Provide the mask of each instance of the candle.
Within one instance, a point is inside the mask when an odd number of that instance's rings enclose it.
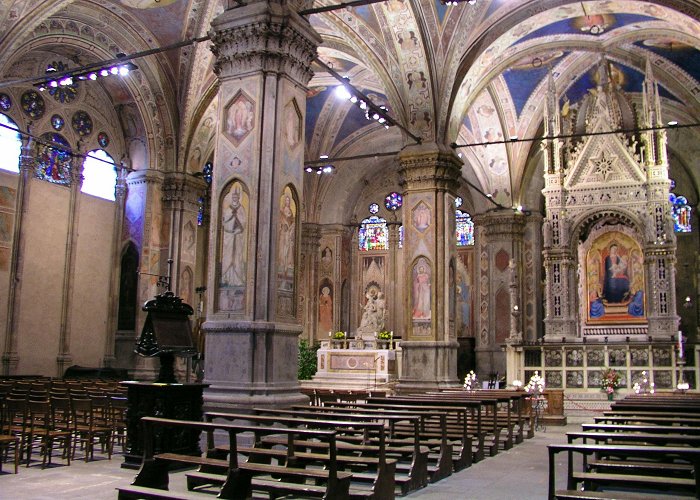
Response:
[[[682,358],[683,358],[684,355],[683,350],[683,338],[681,330],[678,330],[678,343],[679,357]]]

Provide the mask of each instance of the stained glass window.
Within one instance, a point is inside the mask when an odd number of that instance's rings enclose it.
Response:
[[[403,202],[403,198],[398,192],[393,192],[386,196],[385,201],[385,206],[388,210],[395,211],[402,207]]]
[[[109,154],[102,150],[94,150],[89,153],[83,164],[83,176],[84,178],[81,190],[83,193],[88,194],[108,200],[114,201],[117,175],[113,160]]]
[[[208,185],[211,185],[213,178],[213,165],[211,161],[207,161],[209,162],[206,162],[202,170],[202,174],[203,178]]]
[[[78,111],[73,114],[72,121],[72,126],[75,131],[82,137],[89,136],[92,132],[93,124],[92,120],[90,116],[87,112],[83,111]]]
[[[59,131],[63,129],[65,122],[63,118],[59,115],[58,114],[54,114],[51,118],[51,124],[53,128],[57,131]]]
[[[456,197],[454,201],[455,203],[456,208],[460,208],[461,207],[463,203],[463,199],[460,197]]]
[[[110,142],[109,135],[105,132],[99,132],[97,140],[99,145],[104,148],[108,146]]]
[[[371,203],[368,208],[370,214],[374,215],[378,213],[379,209],[379,205],[376,203]]]
[[[36,170],[36,177],[58,184],[70,185],[70,175],[72,158],[69,152],[71,148],[65,138],[59,134],[55,133],[46,133],[41,136],[41,142],[38,142],[36,159],[37,163]]]
[[[8,111],[11,107],[12,105],[12,101],[9,95],[8,95],[4,93],[0,93],[0,110],[4,111]]]
[[[359,232],[359,251],[384,250],[388,249],[388,227],[385,219],[374,215],[363,220]]]
[[[456,228],[457,246],[463,246],[474,245],[474,225],[469,214],[460,210],[456,210]]]
[[[400,226],[399,227],[399,237],[398,246],[400,249],[403,248],[404,232],[404,226],[402,225]]]
[[[19,159],[21,151],[21,141],[20,134],[12,130],[19,130],[17,125],[8,117],[0,112],[0,126],[0,151],[2,151],[0,158],[0,169],[18,173],[19,171]]]
[[[45,111],[45,103],[42,97],[35,90],[28,90],[21,97],[21,106],[23,111],[32,119],[38,119],[42,117]]]
[[[65,80],[63,84],[55,85],[49,85],[48,90],[49,94],[57,101],[61,103],[70,103],[77,97],[78,82],[71,78],[69,84]],[[47,66],[46,72],[49,76],[53,73],[66,71],[68,68],[62,61],[54,61]]]
[[[673,194],[675,193],[670,193],[669,198],[671,205],[672,216],[674,221],[674,231],[683,233],[692,232],[691,217],[691,213],[692,209],[687,200],[684,196]]]

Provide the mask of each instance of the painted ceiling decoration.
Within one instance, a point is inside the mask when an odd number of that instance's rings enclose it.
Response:
[[[468,144],[494,140],[534,137],[541,133],[544,97],[550,72],[563,110],[577,103],[595,87],[594,69],[602,53],[609,59],[613,74],[631,98],[639,100],[646,61],[650,60],[659,82],[665,120],[700,119],[700,2],[693,0],[479,0],[476,4],[444,5],[438,0],[388,0],[378,3],[305,16],[323,38],[318,57],[379,105],[387,105],[390,115],[425,142]],[[87,62],[86,38],[106,58],[119,52],[132,53],[208,34],[211,20],[225,9],[223,0],[13,0],[0,3],[0,53],[18,54],[35,63],[13,68],[14,60],[0,61],[0,78],[10,78],[46,67],[52,61],[62,61],[70,67]],[[139,60],[139,82],[129,85],[104,84],[118,106],[138,108],[159,161],[157,167],[199,171],[212,153],[217,82],[212,69],[211,42],[204,42]],[[305,158],[310,161],[325,153],[332,157],[397,151],[413,141],[395,127],[387,131],[366,119],[357,108],[337,98],[333,90],[340,83],[317,64],[308,90],[305,114]],[[539,153],[535,143],[517,143],[461,148],[464,178],[505,206],[519,203],[533,170],[528,166]],[[338,171],[330,178],[312,180],[316,207],[334,198],[334,183],[365,179],[380,170],[396,175],[394,158],[380,156],[375,160],[336,164]],[[305,8],[333,3],[317,0],[296,3]],[[358,193],[351,191],[341,202],[351,208]],[[174,144],[174,158],[166,158],[167,144]],[[22,93],[7,95],[18,103]],[[695,138],[699,132],[693,129],[686,132]],[[490,203],[476,196],[475,203]]]

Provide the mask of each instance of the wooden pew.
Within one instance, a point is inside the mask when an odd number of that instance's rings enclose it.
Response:
[[[453,471],[457,472],[472,465],[474,461],[473,440],[468,430],[469,411],[462,406],[451,407],[443,406],[397,405],[388,406],[369,403],[336,403],[329,407],[336,409],[342,408],[344,411],[371,412],[403,414],[413,414],[421,417],[420,431],[421,435],[421,443],[430,446],[441,446],[443,441],[447,441],[452,445]],[[400,425],[396,424],[391,426],[391,436],[406,436]],[[483,459],[483,439],[482,444],[480,459]],[[441,414],[445,414],[444,425],[442,420]],[[438,422],[429,417],[438,417]]]
[[[351,469],[354,479],[371,478],[370,489],[360,488],[351,483],[350,498],[359,499],[394,499],[394,492],[396,460],[387,458],[383,423],[377,422],[350,421],[340,419],[322,421],[292,417],[227,413],[223,412],[206,412],[205,417],[206,421],[250,422],[268,426],[279,425],[336,430],[353,429],[363,434],[370,433],[378,436],[376,450],[372,449],[373,456],[367,456],[368,446],[349,447],[336,434],[336,440],[338,469]],[[248,457],[248,461],[255,462],[262,460],[269,462],[273,459],[286,462],[289,466],[314,464],[328,467],[327,443],[318,441],[298,440],[291,444],[283,437],[269,436],[269,439],[263,438],[246,447],[238,446],[237,452]],[[196,472],[187,474],[187,483],[190,490],[203,485],[222,484],[224,477],[214,469],[205,466]],[[207,456],[217,458],[226,457],[230,451],[228,445],[215,445],[213,433],[207,433]],[[283,445],[287,450],[271,449],[270,445]],[[364,455],[350,454],[364,452]]]
[[[396,470],[406,473],[404,475],[396,474],[396,482],[399,494],[404,495],[411,491],[425,487],[428,483],[428,456],[429,450],[421,445],[419,430],[419,417],[408,415],[381,415],[361,414],[347,415],[342,415],[342,419],[356,422],[377,421],[392,421],[396,422],[409,421],[414,428],[414,439],[408,442],[391,444],[385,447],[387,455],[397,459]],[[276,417],[287,417],[295,419],[313,419],[322,425],[324,420],[336,421],[340,419],[337,414],[309,411],[310,406],[304,408],[308,411],[263,409],[253,409],[259,415],[266,415]],[[371,452],[376,443],[366,442],[366,436],[359,436],[348,429],[338,429],[341,433],[338,438],[341,451],[362,451],[366,454]],[[358,446],[363,448],[358,450]]]
[[[226,468],[227,475],[218,497],[226,499],[248,499],[254,491],[263,491],[275,496],[289,495],[320,498],[349,499],[350,473],[337,471],[336,431],[247,426],[222,423],[175,420],[144,416],[141,420],[143,428],[143,445],[144,453],[142,465],[131,487],[118,487],[118,499],[148,499],[183,498],[183,495],[172,495],[164,491],[168,489],[169,479],[168,473],[171,463],[182,463],[190,465],[204,465]],[[252,433],[256,435],[285,435],[291,443],[296,438],[321,440],[328,444],[328,470],[304,469],[259,463],[239,462],[237,450],[238,435],[242,433]],[[230,452],[228,460],[171,453],[155,453],[156,429],[167,429],[173,432],[184,429],[208,432],[222,431],[227,432]],[[307,484],[310,480],[316,484]]]
[[[632,424],[636,423],[643,424],[668,425],[679,426],[700,426],[700,418],[694,418],[686,416],[672,414],[672,416],[668,416],[651,414],[640,414],[636,412],[630,412],[627,414],[606,414],[613,412],[605,412],[606,415],[594,417],[594,423],[620,424]]]
[[[389,435],[388,444],[393,445],[415,444],[415,427],[412,422],[404,417],[416,417],[420,418],[418,429],[420,445],[428,447],[433,453],[428,455],[428,472],[431,482],[435,482],[448,476],[453,472],[453,448],[452,443],[448,441],[446,416],[445,412],[433,413],[426,411],[410,411],[369,409],[363,405],[355,403],[335,403],[333,407],[328,403],[323,407],[294,407],[293,411],[300,412],[312,412],[316,415],[321,414],[325,419],[337,414],[339,418],[354,417],[358,414],[369,415],[378,420],[387,420],[389,424]],[[437,429],[437,436],[426,436],[428,424],[435,416],[438,420]],[[358,441],[361,436],[344,436],[343,439]],[[351,408],[334,406],[343,404],[350,404]],[[405,422],[404,426],[400,428],[401,422]]]
[[[470,417],[468,423],[469,432],[476,441],[478,450],[488,450],[491,456],[498,454],[501,428],[497,424],[495,412],[487,418],[485,408],[491,407],[495,408],[495,401],[489,401],[485,406],[480,400],[451,398],[432,398],[421,396],[395,396],[386,398],[369,398],[367,403],[383,405],[404,405],[437,406],[462,406],[470,411]],[[474,456],[474,461],[482,460],[484,456],[483,451]]]
[[[580,453],[585,457],[596,455],[602,458],[613,456],[625,461],[636,459],[650,459],[656,462],[666,462],[678,458],[690,463],[695,471],[700,465],[700,449],[689,447],[587,444],[549,444],[548,448],[549,460],[549,474],[548,499],[553,500],[624,499],[647,499],[654,498],[653,493],[668,488],[674,489],[677,495],[700,498],[700,475],[690,479],[636,474],[616,474],[592,472],[574,472],[573,467],[573,453]],[[568,452],[567,490],[556,490],[556,453]],[[631,487],[647,491],[640,493],[631,493],[618,491],[590,491],[596,488],[604,487],[609,485],[617,487]],[[584,492],[577,488],[577,483],[584,483]]]

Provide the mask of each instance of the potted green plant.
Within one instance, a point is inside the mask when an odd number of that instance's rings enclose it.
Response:
[[[393,339],[393,332],[385,331],[387,330],[382,330],[376,334],[377,343],[379,348],[385,348],[390,347],[391,340]]]
[[[337,331],[333,333],[332,338],[332,343],[334,348],[342,348],[345,340],[346,340],[346,332],[342,331]]]

